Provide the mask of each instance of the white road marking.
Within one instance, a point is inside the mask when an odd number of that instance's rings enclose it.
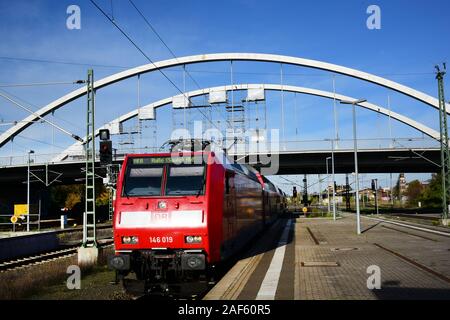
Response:
[[[287,242],[292,221],[288,220],[284,229],[281,237],[279,241],[271,262],[257,295],[256,300],[274,300],[281,272],[285,254],[286,246]]]

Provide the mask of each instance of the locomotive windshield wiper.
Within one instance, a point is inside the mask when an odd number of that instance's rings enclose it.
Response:
[[[128,201],[129,199],[129,195],[126,190],[126,188],[123,188],[123,192],[124,194],[127,198]]]
[[[201,187],[199,189],[197,193],[196,198],[198,198],[203,190],[206,182],[206,179],[204,178],[203,177]]]

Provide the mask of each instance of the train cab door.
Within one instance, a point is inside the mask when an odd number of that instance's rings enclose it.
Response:
[[[225,227],[228,241],[234,237],[236,233],[237,221],[236,195],[235,182],[235,172],[227,169],[225,176],[225,199],[226,215],[227,217],[224,228]]]

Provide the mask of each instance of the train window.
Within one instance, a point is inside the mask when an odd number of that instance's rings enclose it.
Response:
[[[163,166],[153,167],[138,167],[132,166],[127,169],[124,185],[123,191],[123,195],[131,197],[136,196],[156,196],[161,195],[161,188],[163,172]]]
[[[174,196],[177,195],[200,195],[204,193],[205,177],[205,166],[170,166],[169,173],[167,178],[166,189],[165,194]]]
[[[225,176],[225,190],[226,194],[230,194],[230,179],[235,176],[236,173],[234,171],[228,170],[227,169]]]

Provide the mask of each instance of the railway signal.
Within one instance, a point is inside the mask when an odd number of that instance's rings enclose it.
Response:
[[[106,140],[108,141],[100,141],[100,150],[99,148],[100,156],[100,164],[103,165],[107,165],[112,163],[112,141],[110,140]]]
[[[378,195],[377,191],[378,187],[378,179],[372,179],[372,190],[374,191],[375,199],[375,204],[376,212],[377,216],[379,214],[378,199]]]
[[[110,133],[108,129],[103,129],[99,131],[100,143],[99,151],[100,155],[100,164],[104,166],[104,165],[108,165],[112,163],[112,142],[110,139]]]
[[[307,180],[307,176],[306,174],[304,175],[303,184],[304,184],[303,189],[303,202],[304,206],[308,206],[309,205],[308,198],[308,189]]]

